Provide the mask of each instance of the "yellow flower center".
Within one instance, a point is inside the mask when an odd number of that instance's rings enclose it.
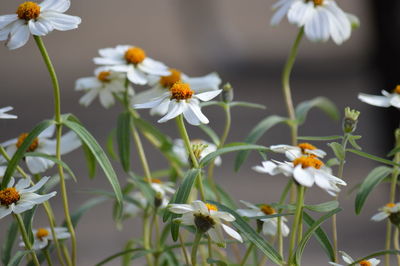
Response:
[[[154,179],[153,177],[151,181],[153,183],[160,184],[163,182],[159,179]]]
[[[101,71],[98,75],[97,77],[99,81],[104,82],[110,82],[110,78],[109,77],[111,73],[110,71]]]
[[[49,235],[49,231],[43,228],[39,228],[37,231],[36,236],[37,238],[41,239],[48,236]]]
[[[400,85],[397,85],[393,92],[399,94],[400,94]]]
[[[126,61],[129,63],[136,64],[143,62],[146,57],[146,54],[144,50],[138,47],[131,47],[126,51],[124,56]]]
[[[316,150],[317,148],[313,145],[309,143],[301,143],[297,145],[300,149],[301,149],[302,153],[306,153],[306,150]]]
[[[301,165],[302,165],[302,168],[312,167],[316,169],[320,169],[324,164],[323,162],[316,158],[311,156],[302,156],[298,158],[296,158],[293,162],[294,166]]]
[[[206,205],[209,211],[212,211],[210,210],[214,211],[218,211],[218,210],[217,206],[212,204],[206,203]]]
[[[38,138],[35,138],[29,147],[28,146],[27,152],[32,152],[36,150],[39,144],[39,142]],[[25,140],[28,135],[27,133],[22,133],[18,138],[16,145],[18,149],[19,148]]]
[[[323,5],[324,0],[313,0],[315,6],[318,6]]]
[[[276,210],[269,205],[265,204],[264,204],[260,206],[260,210],[265,214],[268,215],[272,215],[276,213]]]
[[[163,76],[161,77],[159,82],[163,87],[167,88],[171,88],[173,85],[181,80],[181,73],[179,70],[175,69],[170,69],[168,70],[172,73],[168,76]]]
[[[185,83],[177,82],[170,88],[171,94],[171,99],[176,99],[177,101],[190,99],[192,96],[194,92],[190,87],[189,84]]]
[[[359,262],[359,265],[364,266],[372,266],[372,263],[366,260],[362,260],[364,261]]]
[[[385,207],[392,208],[396,206],[396,204],[394,203],[387,203],[385,206]]]
[[[23,19],[27,21],[31,20],[32,19],[37,19],[39,16],[41,7],[40,9],[40,7],[37,3],[29,1],[28,1],[19,5],[18,10],[17,8],[16,14],[17,14],[19,19]]]
[[[1,190],[0,191],[0,204],[4,206],[8,206],[19,201],[20,199],[20,195],[17,190],[13,187],[9,188],[8,188]]]

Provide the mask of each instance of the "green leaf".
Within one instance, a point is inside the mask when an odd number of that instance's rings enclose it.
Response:
[[[251,144],[253,144],[257,142],[269,129],[276,125],[280,123],[287,122],[288,120],[287,118],[279,116],[273,115],[266,118],[261,121],[253,128],[249,134],[245,139],[244,142]],[[239,152],[235,159],[235,171],[238,171],[241,166],[247,158],[248,157],[250,152],[248,151],[243,151]]]
[[[144,179],[139,177],[132,172],[129,172],[130,179],[136,187],[140,188],[139,189],[146,198],[147,200],[147,202],[153,202],[155,197],[155,192],[152,188],[150,184]]]
[[[71,220],[74,227],[76,227],[79,221],[84,214],[90,209],[99,204],[103,202],[108,198],[105,197],[97,197],[87,201],[78,208],[78,209],[71,213]],[[64,220],[63,225],[65,227],[66,227],[66,223]]]
[[[400,152],[400,147],[396,147],[390,151],[387,155],[387,157],[391,157],[395,155],[396,153]]]
[[[4,265],[11,266],[18,266],[26,255],[32,252],[28,250],[24,250],[26,251],[17,251],[15,255],[13,257],[9,262],[8,264],[4,264]]]
[[[126,112],[123,112],[125,113],[121,113],[118,117],[117,124],[117,129],[116,133],[118,146],[119,155],[121,163],[126,173],[130,170],[130,148],[131,142],[130,144],[131,122],[131,118],[130,113]]]
[[[145,255],[145,254],[153,252],[150,250],[146,250],[142,248],[134,248],[136,249],[131,249],[122,251],[112,255],[104,259],[100,262],[95,265],[96,266],[100,266],[106,264],[106,263],[111,261],[116,258],[123,256],[129,253],[141,252],[141,256]]]
[[[371,191],[384,180],[387,176],[391,174],[392,170],[391,168],[384,166],[380,166],[373,169],[364,180],[359,188],[355,201],[355,210],[356,214],[360,214],[360,213],[367,198]]]
[[[117,160],[118,157],[117,156],[114,149],[114,143],[113,141],[116,136],[116,129],[112,129],[107,137],[106,146],[106,150],[108,154],[112,159]]]
[[[89,147],[85,144],[83,142],[82,147],[84,154],[86,163],[88,170],[89,178],[93,179],[95,177],[96,171],[96,159],[94,155],[91,151]]]
[[[295,260],[295,265],[300,265],[301,263],[301,258],[305,248],[307,244],[311,237],[318,228],[320,228],[320,225],[332,216],[342,210],[339,208],[336,209],[324,215],[313,223],[306,232],[297,247],[294,255],[292,255],[292,258],[289,258],[289,262],[294,262]]]
[[[121,259],[121,262],[122,266],[127,266],[131,265],[131,252],[124,254]],[[126,243],[125,248],[125,250],[132,250],[135,245],[135,241],[134,240],[130,240]]]
[[[330,146],[338,160],[343,161],[345,158],[345,150],[344,150],[342,145],[336,142],[332,142],[327,145]]]
[[[371,254],[367,256],[357,260],[350,264],[348,266],[355,265],[360,262],[364,260],[366,260],[380,256],[384,255],[389,254],[397,255],[400,254],[400,251],[398,250],[382,250],[384,251],[379,251]]]
[[[156,127],[144,120],[140,118],[133,118],[133,121],[136,127],[139,128],[143,135],[152,143],[162,151],[168,151],[170,150],[172,146],[172,142],[170,138],[163,133]]]
[[[339,120],[340,115],[338,110],[334,103],[332,101],[325,97],[317,97],[313,99],[306,101],[303,102],[298,105],[297,106],[295,111],[297,120],[299,125],[303,124],[305,121],[307,117],[309,111],[313,108],[318,108],[325,112],[326,114],[334,120]]]
[[[232,107],[237,107],[235,106],[251,108],[262,109],[266,109],[266,106],[261,104],[254,103],[241,101],[236,101],[229,103],[229,106]]]
[[[329,141],[342,139],[344,137],[337,135],[333,135],[331,136],[300,136],[297,138],[298,140],[315,141]]]
[[[328,237],[324,231],[321,227],[319,227],[314,231],[314,235],[321,246],[328,256],[331,261],[334,261],[335,257],[335,252],[330,241]],[[305,212],[303,212],[303,219],[307,224],[310,228],[315,222],[315,221],[312,217]]]
[[[317,212],[329,212],[339,207],[339,202],[335,200],[334,201],[330,201],[315,205],[304,205],[304,209],[305,208],[312,211]]]
[[[4,242],[1,251],[1,260],[3,264],[3,265],[7,265],[9,262],[11,257],[11,253],[16,239],[17,239],[18,227],[18,223],[14,220],[9,226],[7,232],[3,241]]]
[[[256,150],[260,150],[265,151],[269,150],[268,148],[264,146],[251,144],[243,143],[231,143],[224,146],[209,154],[205,157],[199,162],[201,168],[206,166],[217,157],[223,154],[231,152],[241,151]]]
[[[225,211],[230,213],[235,217],[235,221],[232,222],[233,226],[246,238],[251,242],[271,260],[274,264],[282,265],[283,261],[281,257],[277,251],[269,244],[250,226],[243,219],[238,213],[231,209],[223,205],[216,202],[210,201],[211,203],[216,205],[221,211]]]
[[[15,153],[9,162],[6,170],[3,177],[1,185],[1,189],[5,188],[9,182],[18,164],[25,155],[25,154],[29,147],[36,137],[46,129],[55,123],[51,120],[44,120],[34,127],[34,128],[28,135],[24,141]]]
[[[202,124],[198,127],[209,136],[213,143],[217,146],[219,146],[220,142],[218,135],[215,132],[212,128],[204,124]]]
[[[400,167],[400,164],[394,162],[389,160],[384,159],[374,155],[368,154],[368,153],[357,150],[351,149],[345,149],[349,152],[351,152],[365,158],[385,164],[393,166],[397,166]]]
[[[275,214],[269,215],[255,216],[249,217],[247,218],[251,220],[254,219],[269,219],[273,218],[286,216],[293,215],[293,213],[279,213]]]
[[[356,136],[350,135],[348,138],[349,143],[354,147],[352,148],[358,149],[356,150],[360,150],[362,149],[356,142],[356,140],[361,138],[361,136]]]
[[[332,167],[340,164],[339,160],[336,158],[332,158],[328,160],[325,164],[327,167]]]
[[[217,189],[219,194],[221,198],[221,202],[226,206],[232,209],[236,209],[237,207],[236,203],[235,202],[229,194],[224,190],[223,189],[220,185],[216,184]]]
[[[72,130],[81,138],[82,142],[86,144],[94,156],[106,175],[116,195],[117,201],[121,207],[122,201],[122,194],[120,186],[118,180],[117,176],[109,160],[103,150],[94,138],[84,127],[79,124],[75,122],[69,121],[64,121],[63,124]]]
[[[228,266],[228,264],[220,260],[215,259],[211,258],[207,258],[207,263],[210,264],[215,264],[217,266]]]
[[[36,204],[33,208],[22,213],[22,217],[25,228],[27,233],[28,233],[28,237],[31,244],[33,244],[34,240],[34,237],[32,231],[32,226],[33,218],[37,208],[37,206]]]

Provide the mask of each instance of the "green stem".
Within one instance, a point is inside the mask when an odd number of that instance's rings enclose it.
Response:
[[[299,225],[301,222],[301,218],[303,206],[304,196],[304,187],[300,185],[296,184],[297,190],[297,201],[295,215],[292,227],[289,250],[289,264],[290,266],[290,262],[293,258],[293,253],[296,241],[296,236],[298,232]]]
[[[279,253],[283,258],[283,238],[281,225],[283,224],[281,222],[282,218],[280,215],[277,220],[278,220],[277,229],[278,243],[278,247]],[[289,181],[286,185],[283,191],[279,201],[279,204],[282,205],[285,203],[285,200],[292,186],[293,180],[294,179],[289,179]],[[278,213],[281,213],[283,209],[279,209]]]
[[[144,210],[143,219],[143,245],[146,250],[150,250],[151,248],[151,242],[150,238],[151,232],[149,217],[149,207],[148,207]],[[146,255],[147,265],[153,265],[152,262],[152,258],[151,254],[148,254]]]
[[[400,251],[399,242],[399,228],[397,225],[395,228],[393,241],[393,245],[395,249],[395,250]],[[400,255],[397,254],[396,257],[397,257],[398,265],[400,265]]]
[[[48,249],[49,248],[45,248],[44,250],[43,248],[43,253],[46,259],[48,266],[52,266],[53,265],[51,259]]]
[[[29,240],[27,232],[24,224],[20,215],[21,214],[17,214],[13,213],[14,216],[17,221],[22,237],[23,241],[24,241],[25,247],[27,250],[31,251],[31,254],[33,262],[36,266],[40,266],[37,256],[34,250],[32,250],[32,246]]]
[[[194,244],[193,242],[191,257],[192,266],[196,266],[197,262],[197,252],[201,238],[202,238],[203,233],[197,231],[195,235]]]
[[[190,263],[189,256],[187,251],[182,237],[181,234],[179,234],[179,238],[180,244],[185,260],[186,264],[189,265],[190,265]]]
[[[213,257],[212,246],[212,242],[210,236],[208,236],[208,257],[211,258]],[[210,265],[213,266],[211,265],[215,265],[211,263]]]
[[[47,68],[50,75],[53,86],[54,102],[54,108],[56,127],[56,158],[61,161],[61,138],[62,134],[61,111],[60,88],[55,70],[42,40],[39,36],[34,36],[37,45],[43,58]],[[62,200],[63,204],[66,223],[71,236],[72,250],[72,265],[76,265],[77,250],[76,237],[73,225],[70,216],[68,199],[65,181],[64,172],[62,165],[58,165],[58,170],[60,178],[60,187],[62,196]]]
[[[240,261],[240,266],[244,266],[251,253],[252,249],[253,251],[254,245],[255,244],[251,243],[248,248],[241,262]]]

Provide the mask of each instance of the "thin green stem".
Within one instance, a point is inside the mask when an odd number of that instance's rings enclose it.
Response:
[[[25,245],[25,248],[31,252],[32,259],[33,263],[37,266],[40,266],[37,256],[34,250],[32,250],[32,246],[29,240],[27,232],[25,226],[21,217],[20,214],[17,214],[13,213],[14,216],[17,221],[21,234],[23,240]]]
[[[246,251],[246,252],[241,262],[240,261],[240,266],[244,266],[251,253],[252,249],[253,251],[254,245],[255,244],[251,243]]]
[[[292,260],[293,254],[294,249],[296,241],[296,237],[298,233],[299,224],[301,223],[301,218],[303,206],[304,196],[304,187],[300,185],[296,184],[297,190],[297,201],[295,215],[292,227],[290,242],[289,249],[289,266],[290,264],[290,260]]]
[[[185,261],[187,265],[191,265],[190,264],[189,256],[187,251],[182,237],[180,233],[179,235],[179,240],[183,255],[184,255]]]
[[[208,256],[209,258],[213,258],[212,246],[212,242],[210,236],[208,236]],[[211,263],[210,265],[213,266],[211,265],[215,265]]]
[[[43,253],[46,259],[46,261],[48,265],[48,266],[52,266],[53,265],[51,259],[48,248],[44,248],[46,249],[43,249]]]
[[[195,237],[194,242],[192,247],[191,258],[192,266],[196,266],[197,262],[197,252],[201,238],[202,238],[203,233],[197,231],[195,235]]]
[[[149,217],[149,207],[148,207],[144,210],[143,219],[143,245],[146,250],[151,250],[151,242],[150,238],[151,232]],[[152,262],[152,258],[151,254],[148,254],[146,255],[147,265],[153,265]]]
[[[399,228],[400,227],[396,226],[394,232],[393,243],[393,247],[394,245],[395,250],[400,251],[399,242]],[[398,265],[400,265],[400,255],[396,255],[397,261],[398,261]]]
[[[282,225],[282,221],[281,223],[282,218],[280,215],[277,220],[278,220],[277,228],[278,244],[278,249],[279,253],[283,258],[283,244]],[[288,194],[292,186],[293,180],[294,179],[289,179],[289,181],[286,185],[283,191],[279,201],[279,204],[282,205],[284,204]],[[279,209],[278,213],[282,213],[282,209]]]

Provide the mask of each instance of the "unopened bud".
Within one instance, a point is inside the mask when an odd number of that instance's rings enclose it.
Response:
[[[398,227],[400,224],[400,212],[395,212],[397,213],[391,213],[389,217],[389,219],[393,225],[394,225]]]
[[[201,214],[200,213],[198,214],[194,214],[194,222],[198,231],[205,233],[215,225],[215,222],[210,216]]]
[[[351,133],[355,131],[357,127],[358,119],[360,112],[354,109],[349,109],[351,108],[347,107],[345,109],[345,116],[343,120],[343,131],[346,133]]]
[[[233,87],[229,84],[231,83],[227,83],[223,86],[222,90],[221,97],[220,95],[222,101],[228,103],[233,101],[234,96]]]
[[[158,191],[155,195],[154,200],[154,205],[156,209],[160,207],[162,205],[163,201],[163,197],[161,193],[159,192]]]

